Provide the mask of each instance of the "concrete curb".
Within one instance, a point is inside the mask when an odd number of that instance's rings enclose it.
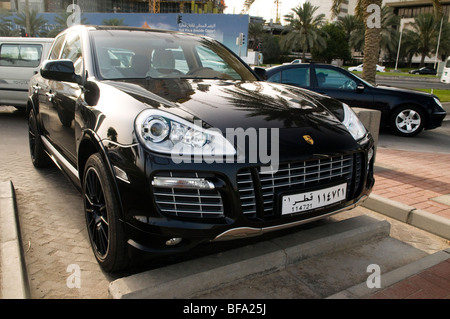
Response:
[[[372,193],[367,200],[361,205],[371,210],[424,230],[444,238],[450,241],[450,220],[448,219],[407,205]]]
[[[237,282],[240,280],[261,274],[266,274],[280,270],[295,264],[304,259],[357,245],[365,241],[389,236],[390,225],[387,221],[375,219],[365,215],[360,216],[292,234],[214,255],[208,256],[192,261],[184,262],[118,279],[110,283],[109,290],[110,296],[115,299],[148,298],[191,298],[202,293]]]
[[[381,274],[381,283],[380,288],[369,288],[366,282],[353,286],[326,298],[327,299],[360,299],[365,298],[396,283],[415,275],[448,259],[450,259],[450,248],[427,256],[423,258],[391,271],[385,274]]]
[[[12,182],[0,182],[0,257],[1,299],[26,299],[30,298],[30,292],[28,278],[25,264],[24,255],[22,250],[20,229],[14,190]]]

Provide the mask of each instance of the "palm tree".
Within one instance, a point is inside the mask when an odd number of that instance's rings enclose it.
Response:
[[[110,19],[104,19],[102,22],[103,25],[114,26],[127,26],[124,23],[124,19],[112,18]]]
[[[408,40],[409,38],[410,47],[414,49],[415,52],[421,55],[421,59],[420,64],[421,67],[425,65],[425,58],[434,50],[435,50],[439,31],[440,27],[440,18],[438,21],[433,14],[429,13],[425,13],[416,17],[414,22],[410,24],[411,29],[405,31],[405,34]]]
[[[319,7],[314,6],[309,2],[305,2],[302,6],[298,6],[290,10],[293,12],[285,15],[285,19],[289,24],[286,29],[287,35],[283,37],[281,44],[284,48],[297,49],[301,49],[303,60],[306,56],[306,52],[310,51],[312,47],[320,49],[326,46],[325,38],[327,35],[319,29],[325,24],[325,14],[314,15]]]
[[[337,25],[341,27],[346,35],[346,42],[348,45],[351,52],[351,48],[355,51],[362,52],[364,47],[364,31],[365,33],[364,23],[362,19],[355,15],[347,15],[343,17],[339,17],[338,22],[337,20]]]
[[[379,56],[380,40],[381,28],[376,26],[367,24],[368,18],[371,18],[372,12],[367,12],[368,6],[371,5],[376,5],[381,9],[382,0],[357,0],[356,14],[364,19],[365,25],[365,33],[364,58],[363,63],[364,65],[362,77],[368,81],[375,83],[376,70],[376,66]],[[333,0],[332,10],[334,15],[337,15],[340,11],[342,0]],[[442,14],[439,0],[429,0],[434,6],[436,15],[438,14]]]
[[[68,27],[68,25],[67,21],[69,18],[73,13],[71,12],[61,11],[55,18],[56,25],[51,31],[50,30],[46,36],[50,37],[54,37],[64,30]],[[80,24],[86,24],[87,22],[86,18],[82,17],[80,20]]]
[[[8,18],[10,17],[10,13],[6,12],[8,11],[0,10],[0,36],[10,36],[11,34],[11,22]]]
[[[13,19],[15,24],[21,26],[27,30],[28,36],[33,37],[40,36],[41,34],[41,29],[48,21],[38,14],[38,11],[34,10],[32,10],[29,14],[29,24],[30,26],[28,30],[27,27],[27,15],[25,12],[21,12],[17,14],[16,18]]]

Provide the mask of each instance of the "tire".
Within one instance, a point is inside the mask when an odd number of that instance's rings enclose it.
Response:
[[[41,134],[39,133],[36,115],[33,109],[31,109],[28,114],[28,129],[29,145],[31,158],[33,165],[37,168],[43,168],[48,167],[52,165],[52,161],[46,153],[41,138]]]
[[[416,135],[420,133],[423,129],[426,120],[424,115],[422,111],[418,108],[414,106],[407,106],[395,110],[391,116],[390,121],[390,128],[394,134],[407,137],[411,137]]]
[[[114,272],[125,269],[129,264],[128,250],[123,227],[119,219],[120,215],[120,208],[115,194],[113,190],[113,181],[100,155],[97,153],[90,156],[86,163],[83,178],[83,198],[87,228],[92,249],[99,265],[107,272]]]

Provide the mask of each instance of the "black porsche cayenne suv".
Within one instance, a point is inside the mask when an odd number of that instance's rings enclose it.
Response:
[[[222,44],[209,38],[176,32],[124,27],[77,26],[67,29],[56,37],[47,60],[30,82],[27,108],[31,159],[36,167],[48,166],[53,161],[82,192],[88,232],[94,253],[100,265],[107,271],[116,271],[128,266],[132,248],[155,255],[187,251],[200,243],[246,237],[313,221],[356,206],[368,196],[373,186],[373,139],[351,109],[344,103],[300,88],[262,81],[258,75]]]

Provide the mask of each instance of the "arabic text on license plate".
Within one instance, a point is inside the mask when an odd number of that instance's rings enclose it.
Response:
[[[346,199],[346,192],[347,184],[345,183],[339,185],[319,190],[308,192],[290,195],[283,196],[282,201],[282,214],[290,214],[299,212],[306,211],[318,208],[339,202]]]

